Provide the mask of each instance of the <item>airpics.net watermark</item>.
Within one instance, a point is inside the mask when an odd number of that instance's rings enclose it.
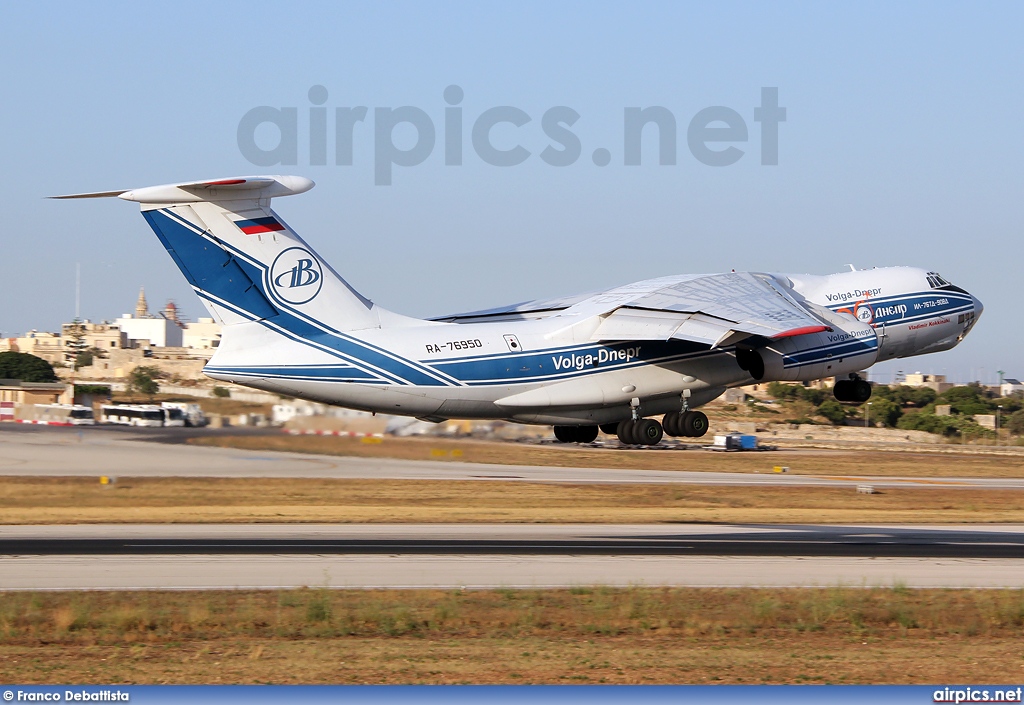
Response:
[[[391,185],[394,167],[413,167],[424,163],[437,148],[438,136],[434,121],[424,109],[409,106],[373,108],[371,128],[368,106],[336,107],[333,111],[334,166],[353,166],[356,137],[372,128],[374,180],[376,185]],[[255,166],[299,165],[299,107],[257,106],[248,111],[237,124],[237,143],[242,156]],[[709,106],[698,111],[686,125],[686,144],[691,155],[701,164],[719,168],[737,163],[746,153],[736,145],[748,142],[748,126],[740,112],[726,106]],[[677,165],[677,118],[664,106],[624,107],[622,115],[622,166],[641,166],[643,137],[656,129],[658,164]],[[520,166],[534,155],[521,144],[495,146],[491,135],[496,127],[521,129],[534,119],[521,108],[505,105],[485,109],[473,120],[468,132],[473,152],[482,163],[498,167]],[[537,156],[549,166],[564,167],[577,163],[583,153],[583,144],[572,128],[582,116],[570,106],[554,106],[542,113],[539,127],[550,142]],[[465,125],[469,121],[461,105],[465,95],[462,88],[452,84],[443,91],[444,109],[441,139],[445,166],[460,166],[464,163]],[[753,121],[760,124],[760,165],[777,166],[779,151],[779,124],[786,121],[786,109],[778,105],[778,87],[761,87],[760,105],[753,108]],[[308,90],[308,162],[310,166],[328,166],[328,90],[317,84]],[[605,167],[612,163],[613,153],[606,147],[593,148],[590,157],[594,165]],[[265,135],[270,131],[272,147],[259,145],[257,132]],[[414,134],[415,140],[399,139]]]

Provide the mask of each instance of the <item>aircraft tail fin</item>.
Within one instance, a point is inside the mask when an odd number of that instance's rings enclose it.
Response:
[[[61,199],[115,197],[140,203],[143,215],[172,258],[213,316],[225,325],[254,321],[269,321],[286,330],[324,326],[337,330],[358,330],[380,326],[379,312],[373,303],[354,290],[270,208],[271,198],[302,193],[314,187],[312,180],[295,176],[260,176],[231,178],[55,197]]]

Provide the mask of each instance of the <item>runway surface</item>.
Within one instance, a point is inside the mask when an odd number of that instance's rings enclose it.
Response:
[[[503,555],[738,556],[783,557],[790,556],[960,558],[1024,558],[1024,527],[1015,525],[991,528],[973,525],[951,526],[864,526],[798,525],[791,526],[699,525],[527,525],[516,524],[304,525],[93,525],[0,527],[0,555],[119,555],[214,554],[267,555],[312,554],[386,555]]]
[[[177,589],[330,587],[335,588],[467,588],[668,585],[672,586],[795,587],[835,585],[933,587],[1022,587],[1024,578],[1024,526],[875,526],[535,525],[223,525],[1,526],[0,590],[55,589]]]
[[[1024,478],[840,477],[770,473],[771,454],[765,454],[765,473],[704,472],[499,465],[429,460],[404,460],[310,455],[143,442],[134,434],[103,429],[30,429],[0,427],[0,476],[68,476],[201,477],[314,478],[412,480],[490,480],[587,484],[686,484],[748,486],[756,485],[850,487],[866,483],[880,489],[906,487],[974,488],[1024,490]],[[685,467],[687,451],[679,451],[680,467]]]

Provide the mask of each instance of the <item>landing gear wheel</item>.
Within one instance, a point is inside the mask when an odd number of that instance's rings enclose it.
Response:
[[[633,439],[633,428],[636,422],[630,420],[626,420],[619,423],[617,427],[616,433],[621,443],[628,445],[633,445],[637,443]]]
[[[701,437],[705,435],[709,428],[708,419],[704,413],[697,411],[688,411],[681,417],[680,424],[682,435],[689,437]]]
[[[601,424],[599,427],[601,432],[607,435],[616,435],[619,423],[609,423],[607,424]]]
[[[846,380],[840,380],[835,383],[833,390],[833,394],[838,401],[845,402],[850,402],[863,403],[870,399],[872,391],[870,383],[860,378]]]
[[[652,419],[642,419],[634,425],[632,434],[634,439],[641,444],[646,445],[656,445],[662,440],[663,434],[663,429],[660,423]]]
[[[553,429],[555,437],[559,442],[566,443],[588,443],[592,442],[597,438],[598,430],[597,426],[591,426],[554,426]]]
[[[851,400],[851,389],[852,383],[848,380],[837,380],[833,387],[833,394],[836,400],[842,402]]]
[[[670,436],[675,437],[683,435],[680,428],[680,412],[670,412],[664,415],[662,423],[664,433]]]
[[[568,443],[575,442],[575,427],[569,426],[554,426],[553,431],[556,439],[562,443]]]
[[[852,394],[854,401],[862,403],[866,402],[871,397],[872,391],[870,383],[862,379],[858,379],[852,382]]]

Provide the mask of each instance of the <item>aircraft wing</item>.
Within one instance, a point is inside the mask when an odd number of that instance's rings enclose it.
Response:
[[[593,296],[589,293],[568,297],[531,301],[495,308],[436,317],[428,320],[443,322],[468,323],[503,320],[524,320],[530,318],[537,318],[555,314]]]
[[[603,321],[591,337],[593,341],[660,340],[681,339],[717,347],[731,345],[754,336],[775,339],[830,330],[828,319],[817,312],[818,307],[798,300],[789,289],[767,274],[734,272],[702,276],[672,283],[619,304],[616,308],[603,316]]]

